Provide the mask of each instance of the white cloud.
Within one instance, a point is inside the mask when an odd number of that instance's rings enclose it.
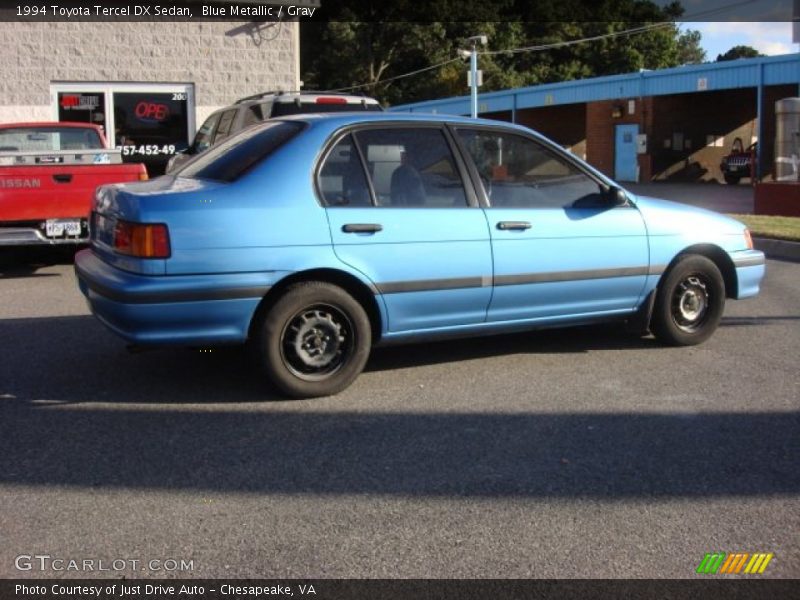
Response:
[[[725,52],[734,46],[743,45],[754,47],[762,53],[768,55],[775,55],[791,53],[797,51],[792,42],[792,22],[690,22],[682,23],[682,27],[698,30],[702,33],[701,45],[706,51],[708,60],[714,61],[717,55]]]

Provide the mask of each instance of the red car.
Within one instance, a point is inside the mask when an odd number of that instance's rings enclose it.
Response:
[[[101,128],[93,124],[64,122],[0,124],[0,246],[13,246],[79,244],[88,240],[88,219],[96,188],[103,184],[129,182],[147,179],[147,172],[143,164],[122,164],[120,150],[109,150]]]

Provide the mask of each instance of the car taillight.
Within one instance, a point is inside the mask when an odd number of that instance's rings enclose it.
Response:
[[[170,247],[168,229],[165,224],[142,224],[118,220],[115,227],[113,247],[117,253],[144,258],[168,258],[170,254]]]
[[[149,178],[147,172],[143,172],[139,174],[139,180],[142,181],[147,181]]]
[[[753,250],[754,246],[751,235],[749,229],[745,229],[744,232],[745,241],[746,245],[747,248]]]
[[[316,104],[347,104],[347,100],[345,98],[337,97],[316,97]]]

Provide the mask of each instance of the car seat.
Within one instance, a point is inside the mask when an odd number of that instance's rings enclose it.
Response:
[[[414,167],[408,164],[402,164],[396,168],[392,174],[390,184],[390,197],[392,206],[424,206],[426,203],[426,194],[421,175]]]

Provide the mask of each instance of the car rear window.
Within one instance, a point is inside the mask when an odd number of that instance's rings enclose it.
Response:
[[[176,173],[178,176],[227,182],[235,181],[253,166],[261,161],[300,132],[304,127],[304,123],[296,122],[276,121],[257,127],[247,129],[236,135],[213,147],[190,162]]]
[[[382,110],[379,104],[364,103],[360,102],[356,103],[339,103],[293,102],[276,102],[273,104],[272,117],[289,115],[315,113],[347,112],[374,111],[380,112]]]
[[[92,128],[43,127],[22,127],[16,128],[0,129],[0,152],[49,152],[67,150],[87,150],[104,149],[103,143],[97,131]]]

